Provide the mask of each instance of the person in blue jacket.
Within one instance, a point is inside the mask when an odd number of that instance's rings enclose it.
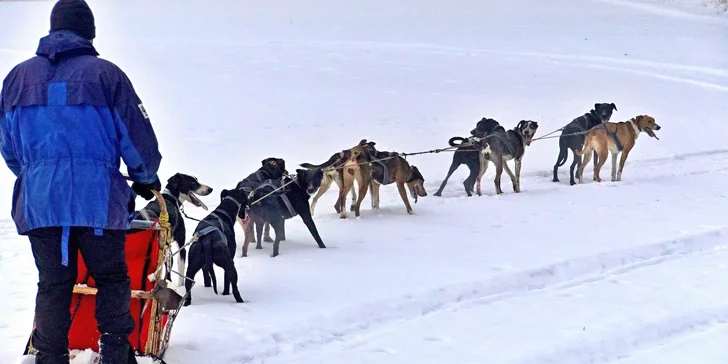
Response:
[[[35,56],[12,69],[3,82],[0,97],[1,154],[7,165],[17,178],[14,187],[11,213],[19,234],[28,236],[39,274],[35,314],[36,328],[31,339],[37,352],[36,363],[69,363],[68,342],[71,296],[77,273],[77,255],[79,250],[98,289],[96,315],[100,334],[100,363],[136,363],[128,338],[135,326],[129,309],[130,285],[124,251],[125,233],[129,226],[137,194],[148,200],[154,197],[151,191],[162,188],[157,173],[161,158],[156,137],[148,116],[130,81],[122,70],[110,62],[99,58],[92,42],[95,37],[94,16],[84,0],[61,0],[53,5],[50,33],[41,39]],[[120,170],[121,158],[127,167],[129,179],[133,181],[131,190]]]

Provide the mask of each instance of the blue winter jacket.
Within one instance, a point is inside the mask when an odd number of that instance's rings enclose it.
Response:
[[[67,227],[78,226],[102,229],[128,229],[135,196],[120,171],[120,159],[124,160],[130,179],[142,183],[154,182],[161,158],[156,137],[145,110],[125,73],[109,61],[98,58],[98,54],[90,42],[69,31],[56,31],[41,39],[35,57],[16,66],[3,81],[0,108],[1,153],[7,165],[17,177],[14,188],[12,213],[19,235],[37,228],[54,226]]]

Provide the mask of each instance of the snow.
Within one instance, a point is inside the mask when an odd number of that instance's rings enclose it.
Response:
[[[315,219],[328,250],[319,250],[299,219],[290,220],[279,257],[271,258],[271,244],[236,259],[243,305],[199,285],[193,289],[193,304],[180,312],[165,359],[168,363],[614,363],[725,363],[728,308],[725,303],[728,194],[725,189],[728,167],[726,95],[728,91],[728,18],[696,1],[598,0],[420,2],[375,0],[366,2],[314,1],[250,2],[138,1],[91,3],[97,19],[97,49],[129,74],[156,128],[164,157],[161,176],[188,172],[217,190],[203,201],[213,208],[222,188],[231,188],[269,156],[285,157],[290,172],[301,162],[318,163],[366,138],[383,150],[411,152],[445,147],[450,136],[464,136],[482,116],[493,117],[509,129],[525,118],[539,121],[538,137],[560,127],[600,102],[615,102],[614,122],[649,113],[662,127],[659,141],[643,135],[630,155],[621,181],[568,186],[568,163],[559,170],[561,183],[550,182],[558,150],[557,139],[536,140],[527,150],[523,166],[522,194],[513,194],[507,174],[502,179],[504,195],[494,196],[492,167],[483,180],[484,197],[466,198],[461,183],[467,175],[464,165],[450,180],[441,198],[432,196],[446,173],[453,154],[443,153],[408,158],[425,174],[428,196],[413,205],[416,215],[408,216],[394,186],[382,188],[382,208],[374,212],[365,198],[360,219],[340,220],[333,210],[335,187],[318,202]],[[0,363],[19,363],[32,323],[37,274],[27,240],[17,236],[9,214],[13,175],[1,167],[0,274],[3,286],[0,301]],[[29,56],[48,27],[49,2],[1,2],[0,7],[0,75]],[[84,352],[72,364],[92,363],[93,353]],[[188,214],[201,218],[205,211],[187,206]]]

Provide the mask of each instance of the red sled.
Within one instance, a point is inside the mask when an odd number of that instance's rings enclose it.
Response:
[[[130,310],[135,323],[135,330],[128,338],[137,355],[161,359],[168,347],[173,323],[182,306],[183,299],[174,303],[176,307],[162,307],[170,303],[160,304],[156,292],[163,287],[156,283],[164,279],[166,273],[171,271],[171,234],[165,202],[161,195],[154,191],[160,206],[160,219],[153,221],[133,221],[131,228],[127,233],[125,250],[131,289]],[[99,352],[99,340],[100,336],[95,315],[97,289],[94,280],[89,275],[80,253],[78,257],[78,272],[70,309],[72,322],[69,334],[69,350],[80,350],[91,349],[95,352]],[[32,346],[32,333],[24,354],[36,354]]]

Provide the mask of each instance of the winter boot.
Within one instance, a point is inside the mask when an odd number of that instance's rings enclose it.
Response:
[[[137,364],[133,349],[126,337],[122,337],[118,335],[105,333],[101,335],[99,342],[99,353],[100,357],[99,364]]]

